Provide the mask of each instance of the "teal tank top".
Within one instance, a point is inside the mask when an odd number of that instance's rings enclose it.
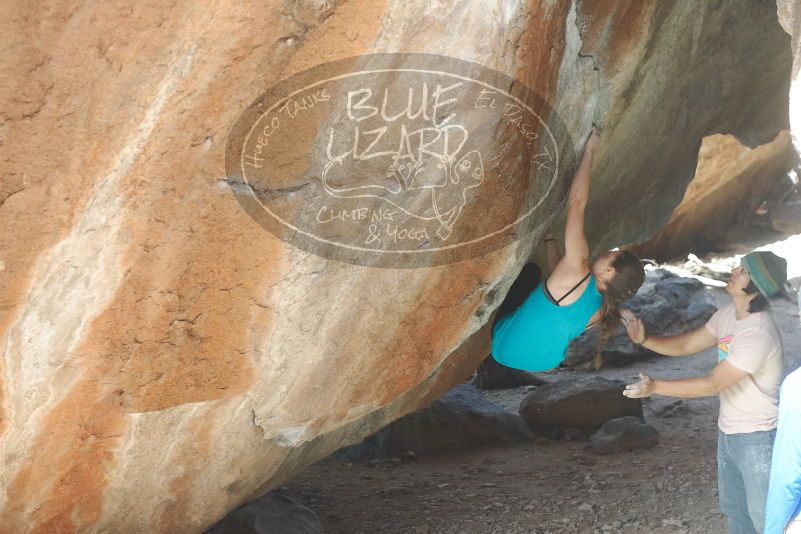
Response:
[[[543,371],[555,368],[564,360],[569,342],[582,333],[593,314],[600,308],[603,298],[596,286],[594,276],[589,276],[589,282],[579,298],[573,303],[560,306],[548,299],[543,290],[545,282],[540,283],[519,308],[514,312],[498,320],[493,328],[492,337],[492,355],[497,362],[508,367],[530,371]]]

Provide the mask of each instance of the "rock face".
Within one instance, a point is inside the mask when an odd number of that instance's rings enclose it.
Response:
[[[777,0],[778,19],[782,27],[791,37],[791,50],[793,58],[791,77],[791,85],[789,93],[789,119],[793,145],[797,153],[801,154],[801,8],[795,0]]]
[[[771,5],[745,0],[718,2],[565,2],[493,3],[380,1],[218,2],[199,9],[195,2],[142,3],[12,2],[3,3],[4,71],[0,87],[0,417],[0,524],[7,532],[202,532],[230,511],[277,486],[309,464],[433,400],[469,376],[490,350],[486,323],[545,226],[558,214],[570,177],[562,172],[528,237],[462,263],[387,269],[327,260],[264,230],[238,203],[240,181],[224,172],[226,138],[243,110],[275,83],[316,65],[368,52],[444,53],[516,77],[543,97],[570,134],[580,141],[595,120],[606,127],[587,215],[594,246],[643,240],[666,221],[694,173],[701,137],[726,132],[751,145],[767,142],[787,125],[788,40]],[[289,182],[321,161],[310,151],[286,161],[276,180]],[[493,211],[474,204],[461,219],[480,222]],[[486,147],[486,159],[515,160],[500,144]],[[282,135],[286,145],[316,129],[313,124]],[[294,195],[305,184],[291,183],[281,194]],[[475,39],[476,35],[502,35],[503,39]],[[576,150],[564,140],[567,159]]]
[[[628,416],[643,417],[641,400],[624,397],[622,393],[625,387],[625,383],[596,376],[589,376],[572,379],[565,379],[553,384],[542,386],[526,396],[520,405],[519,413],[530,427],[537,431],[546,431],[554,429],[567,428],[580,429],[584,432],[593,432],[597,430],[609,420]]]
[[[532,437],[531,431],[517,414],[511,413],[483,398],[473,386],[461,384],[427,407],[396,420],[359,444],[351,446],[343,451],[348,458],[360,460],[364,459],[399,458],[409,450],[417,455],[429,453],[447,453],[489,446],[497,446],[524,441]]]
[[[686,254],[689,250],[716,250],[721,244],[716,234],[726,228],[738,223],[746,223],[762,202],[772,200],[782,193],[780,184],[786,185],[785,173],[796,164],[798,159],[791,142],[789,132],[783,131],[770,142],[752,149],[743,145],[732,136],[718,134],[705,137],[702,143],[695,175],[678,207],[674,211],[665,227],[645,242],[629,248],[641,257],[664,261]]]
[[[680,277],[663,269],[658,269],[646,272],[646,280],[636,295],[625,302],[624,307],[632,311],[642,319],[648,333],[652,335],[663,335],[687,332],[703,325],[717,309],[711,296],[706,292],[703,283],[693,278]],[[642,346],[632,343],[622,325],[608,340],[601,350],[601,357],[604,365],[623,366],[655,354]],[[573,368],[592,362],[596,350],[598,329],[590,329],[570,343],[564,364]]]

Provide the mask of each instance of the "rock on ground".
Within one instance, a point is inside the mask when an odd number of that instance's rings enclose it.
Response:
[[[584,432],[594,432],[609,420],[626,416],[643,417],[641,400],[625,397],[622,393],[625,387],[625,382],[594,376],[560,381],[540,387],[527,395],[520,404],[519,413],[529,426],[536,431],[546,431],[554,429],[572,428],[580,429]]]
[[[628,416],[608,421],[595,433],[591,437],[590,449],[594,452],[600,454],[614,454],[631,450],[652,448],[658,444],[659,434],[655,428],[636,417]]]
[[[506,445],[528,440],[532,437],[531,431],[517,414],[511,413],[483,398],[473,385],[461,384],[427,407],[400,418],[359,444],[345,448],[342,452],[347,458],[358,459],[399,458],[411,450],[415,455],[463,451],[487,446]]]
[[[671,399],[663,404],[653,407],[652,410],[653,415],[657,417],[671,418],[676,417],[685,417],[691,414],[692,410],[684,400],[680,399]]]
[[[319,520],[312,510],[298,503],[286,496],[276,493],[270,493],[243,506],[228,514],[225,518],[208,530],[203,534],[321,534],[322,526]]]

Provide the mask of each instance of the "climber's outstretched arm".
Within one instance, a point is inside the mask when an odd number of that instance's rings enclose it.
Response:
[[[584,273],[588,268],[589,248],[584,230],[585,210],[589,196],[592,161],[593,152],[597,145],[600,138],[593,127],[593,129],[585,144],[583,155],[570,189],[567,206],[565,234],[565,254],[563,261],[570,270],[579,270]]]

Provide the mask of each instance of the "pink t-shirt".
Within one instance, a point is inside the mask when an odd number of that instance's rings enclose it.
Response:
[[[718,339],[718,361],[724,360],[738,368],[749,373],[747,377],[720,392],[720,410],[718,422],[720,430],[726,434],[745,433],[770,430],[777,427],[779,390],[783,372],[783,347],[779,332],[770,314],[766,311],[749,314],[741,320],[737,320],[734,304],[730,304],[716,311],[705,326]]]

